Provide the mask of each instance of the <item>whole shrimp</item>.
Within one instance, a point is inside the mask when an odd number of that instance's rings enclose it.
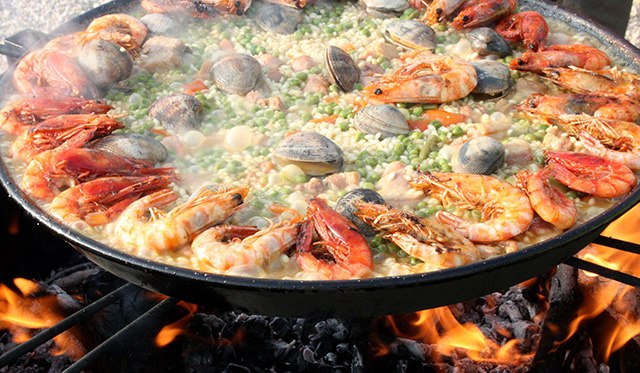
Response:
[[[563,114],[574,115],[584,114],[597,118],[614,119],[639,123],[640,125],[640,103],[632,99],[625,95],[613,95],[612,94],[565,94],[556,96],[540,94],[532,94],[515,108],[552,120]]]
[[[427,10],[421,19],[422,21],[426,21],[432,25],[443,22],[453,15],[457,10],[461,8],[464,3],[469,0],[434,0],[427,6]]]
[[[451,24],[455,29],[469,29],[483,26],[500,19],[512,13],[515,9],[517,5],[517,0],[470,0],[464,3],[460,11]]]
[[[102,39],[119,45],[133,55],[137,54],[148,34],[148,29],[141,21],[134,17],[126,14],[110,14],[94,19],[88,26],[81,36],[83,44],[95,39]]]
[[[423,261],[427,267],[434,270],[459,266],[480,260],[480,253],[477,247],[469,240],[455,230],[434,220],[426,218],[421,218],[412,214],[384,205],[362,202],[355,205],[355,214],[366,223],[382,233],[384,238],[390,240],[408,254]]]
[[[378,80],[363,89],[364,95],[370,100],[388,103],[397,103],[401,102],[414,103],[441,103],[453,101],[467,96],[477,86],[477,76],[474,67],[468,62],[458,58],[434,54],[426,50],[417,50],[403,55],[404,64],[392,74],[384,75]]]
[[[0,110],[0,129],[7,133],[15,135],[20,135],[36,124],[53,117],[65,114],[105,114],[114,107],[104,102],[74,97],[42,97],[40,98],[24,98],[13,102]]]
[[[40,49],[29,53],[19,61],[13,74],[13,81],[16,88],[19,92],[27,95],[51,97],[62,96],[69,96],[82,97],[88,99],[94,99],[100,96],[99,90],[89,79],[73,58],[61,52],[49,49]]]
[[[69,114],[67,115],[61,115],[49,118],[31,127],[28,131],[24,132],[13,141],[11,148],[11,155],[15,158],[25,160],[31,159],[36,155],[45,151],[56,148],[66,142],[74,142],[76,147],[84,145],[87,142],[95,138],[107,135],[117,129],[123,128],[123,124],[115,118],[102,114]]]
[[[522,71],[529,71],[537,73],[542,73],[544,69],[551,68],[569,67],[571,66],[591,70],[597,70],[602,69],[610,64],[610,59],[606,53],[590,46],[576,44],[572,45],[554,45],[537,52],[527,51],[519,58],[512,60],[509,68]]]
[[[163,0],[142,0],[141,5],[147,12],[158,13],[188,13],[195,17],[207,17],[215,13],[220,12],[239,15],[243,15],[247,11],[251,4],[251,0]],[[305,2],[303,0],[299,2]]]
[[[302,271],[307,272],[319,273],[329,279],[343,279],[371,277],[373,265],[372,253],[366,241],[353,224],[346,218],[330,208],[325,201],[319,198],[314,198],[309,203],[306,220],[302,224],[296,244],[297,258],[297,263]],[[322,241],[312,245],[314,230],[319,235]]]
[[[499,22],[495,29],[503,38],[512,42],[517,42],[521,41],[526,49],[535,52],[544,48],[549,31],[545,18],[539,13],[532,11],[524,11],[508,17]]]
[[[628,95],[634,99],[640,99],[640,76],[635,74],[614,69],[608,70],[589,70],[573,67],[566,68],[547,68],[542,70],[542,73],[553,82],[573,92],[580,93],[597,93],[620,94]]]
[[[107,176],[172,175],[174,170],[170,168],[152,168],[150,164],[125,158],[113,153],[95,149],[74,147],[68,148],[64,147],[43,152],[30,161],[23,174],[22,183],[25,190],[33,196],[45,200],[49,200],[66,188],[97,178]]]
[[[575,225],[577,218],[577,209],[573,200],[569,198],[556,187],[549,183],[549,178],[544,168],[535,173],[528,170],[522,170],[515,175],[518,182],[518,186],[522,188],[528,196],[532,207],[537,214],[545,221],[555,226],[560,229],[567,229]]]
[[[231,216],[244,202],[249,190],[245,187],[230,188],[204,187],[195,192],[186,202],[180,204],[168,212],[160,209],[177,200],[178,196],[174,191],[167,189],[150,194],[130,204],[120,215],[115,223],[114,230],[118,246],[142,252],[152,251],[161,252],[174,250],[189,244],[199,233],[212,226],[220,224]]]
[[[236,272],[237,269],[246,268],[262,268],[270,263],[277,257],[284,254],[295,244],[300,224],[292,220],[279,223],[262,230],[258,230],[253,227],[242,227],[226,225],[217,225],[206,230],[197,236],[191,244],[191,248],[197,258],[217,273]]]
[[[626,150],[617,150],[614,148],[605,146],[602,141],[598,140],[596,137],[585,131],[578,134],[581,143],[588,153],[600,157],[604,159],[622,164],[633,170],[640,170],[640,150],[636,148],[626,148]]]
[[[604,198],[612,198],[622,196],[630,192],[636,183],[636,177],[632,170],[620,163],[589,154],[573,152],[546,151],[547,168],[550,175],[558,181],[572,189],[591,195]]]
[[[76,228],[81,228],[85,224],[93,226],[106,224],[115,219],[120,212],[132,202],[145,195],[167,187],[171,180],[165,176],[145,176],[141,177],[127,176],[119,177],[105,177],[86,182],[65,190],[56,196],[51,202],[50,208],[53,215]]]
[[[507,240],[527,230],[533,218],[533,211],[527,195],[520,189],[506,182],[491,176],[471,174],[447,173],[419,173],[410,183],[412,187],[423,190],[427,194],[440,200],[447,206],[454,205],[464,209],[482,210],[482,218],[480,222],[469,222],[447,211],[441,211],[436,214],[436,218],[442,223],[452,226],[470,240],[474,242],[487,243]]]

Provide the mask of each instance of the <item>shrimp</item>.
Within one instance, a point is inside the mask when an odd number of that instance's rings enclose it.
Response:
[[[295,8],[300,9],[304,8],[306,6],[314,3],[314,0],[263,0],[263,1],[276,4],[283,5]]]
[[[578,137],[579,137],[581,143],[588,153],[605,159],[623,164],[633,170],[640,170],[640,155],[635,151],[621,151],[608,148],[599,140],[585,131],[579,133]]]
[[[614,69],[608,70],[596,70],[594,71],[573,67],[567,68],[546,68],[541,71],[548,79],[568,90],[578,93],[595,93],[624,94],[636,99],[640,99],[640,76],[632,73],[619,71]]]
[[[11,149],[11,153],[13,157],[18,159],[27,160],[44,151],[53,149],[70,140],[75,140],[76,146],[81,146],[92,139],[107,135],[117,129],[123,128],[123,124],[114,118],[103,114],[69,114],[67,115],[61,115],[49,118],[33,126],[27,131],[22,133],[12,144]]]
[[[542,73],[544,69],[551,68],[555,68],[568,67],[572,66],[589,70],[595,70],[602,69],[610,64],[610,59],[606,53],[590,46],[576,44],[572,45],[554,45],[537,52],[527,51],[519,58],[513,60],[510,65],[511,69],[523,71],[529,71],[537,73]]]
[[[512,42],[522,41],[524,48],[533,52],[544,49],[549,30],[545,18],[539,13],[532,11],[524,11],[506,18],[499,22],[495,29],[503,38]]]
[[[259,231],[253,227],[241,227],[226,225],[217,225],[206,230],[197,236],[191,244],[191,248],[197,258],[216,272],[223,273],[229,272],[242,267],[263,267],[271,262],[280,255],[284,254],[295,244],[300,225],[293,221],[286,221]]]
[[[89,24],[82,37],[82,42],[85,43],[95,39],[102,39],[116,44],[127,50],[131,55],[136,55],[140,49],[148,33],[148,29],[141,21],[134,17],[124,14],[109,14],[95,19]]]
[[[329,279],[343,279],[371,277],[373,265],[372,253],[366,241],[349,220],[329,207],[323,199],[315,198],[309,202],[306,220],[302,224],[296,244],[297,258],[298,265],[302,271],[319,273]],[[320,249],[312,247],[314,229],[323,241],[315,243]]]
[[[451,24],[455,29],[469,29],[483,26],[502,18],[512,13],[515,9],[517,4],[517,0],[470,0],[465,2],[458,14]]]
[[[637,102],[624,95],[592,94],[566,94],[555,96],[540,94],[531,94],[528,98],[515,108],[524,111],[552,119],[564,114],[574,115],[577,114],[584,114],[597,118],[614,119],[639,123],[640,125],[640,103]]]
[[[218,12],[241,15],[247,11],[251,4],[251,0],[162,0],[143,0],[140,5],[149,12],[156,13],[189,13],[194,17],[207,17]],[[306,1],[302,0],[300,1],[295,1],[295,3],[302,3]]]
[[[159,209],[177,200],[179,196],[173,191],[168,189],[162,190],[141,198],[129,205],[120,215],[116,221],[114,229],[118,244],[123,247],[140,251],[151,250],[158,252],[164,252],[178,249],[190,243],[194,237],[209,227],[220,224],[231,216],[244,202],[249,190],[245,187],[230,188],[210,187],[200,188],[185,202],[167,212]]]
[[[167,187],[171,180],[165,176],[153,176],[141,177],[123,176],[121,177],[105,177],[86,182],[65,190],[53,198],[50,207],[52,214],[67,223],[80,228],[84,223],[94,226],[107,224],[114,219],[124,208],[137,199],[147,194]]]
[[[125,158],[113,153],[95,149],[70,147],[66,145],[61,148],[49,150],[40,154],[30,161],[25,170],[22,181],[25,190],[33,196],[48,201],[63,190],[89,180],[105,176],[128,176],[151,175],[172,175],[174,170],[170,168],[151,168],[148,163]]]
[[[4,107],[0,112],[0,129],[7,133],[14,135],[19,135],[23,133],[34,125],[52,117],[67,114],[105,114],[114,107],[104,102],[74,97],[59,97],[47,98],[43,97],[41,98],[24,98],[14,102]]]
[[[411,103],[441,103],[453,101],[467,96],[477,86],[477,76],[474,67],[468,62],[455,57],[433,54],[426,50],[417,50],[403,55],[404,65],[390,75],[384,75],[378,80],[363,89],[364,95],[371,100],[386,103],[406,102]]]
[[[528,196],[532,207],[537,214],[545,221],[555,226],[560,229],[567,229],[575,225],[577,218],[577,209],[573,200],[569,198],[556,187],[550,184],[544,169],[534,173],[528,170],[523,170],[514,175],[518,181],[518,186],[522,188]]]
[[[573,152],[546,151],[547,164],[546,168],[551,176],[561,183],[572,189],[591,195],[604,198],[612,198],[622,196],[630,192],[636,183],[636,177],[632,170],[620,163],[589,154]]]
[[[427,10],[421,19],[422,21],[426,21],[432,25],[443,22],[448,18],[454,14],[457,10],[461,8],[464,3],[469,0],[433,0],[428,6]]]
[[[435,269],[449,268],[462,265],[476,261],[480,259],[480,253],[477,247],[469,240],[455,230],[434,220],[426,218],[421,218],[412,214],[384,205],[362,202],[358,202],[355,207],[355,214],[366,223],[382,233],[384,238],[393,242],[405,252],[410,255],[423,261],[429,267]]]
[[[89,79],[73,58],[61,52],[48,49],[39,49],[24,56],[18,63],[13,74],[13,81],[16,89],[21,93],[38,97],[74,96],[89,99],[94,99],[100,96],[99,90]]]
[[[466,237],[474,242],[486,243],[507,240],[527,230],[533,218],[533,211],[527,195],[520,189],[506,182],[491,176],[471,174],[445,173],[419,173],[410,183],[414,188],[421,189],[426,193],[440,200],[446,205],[455,205],[464,209],[479,209],[483,212],[481,222],[468,222],[446,211],[441,211],[436,214],[436,218],[442,223],[451,225]]]

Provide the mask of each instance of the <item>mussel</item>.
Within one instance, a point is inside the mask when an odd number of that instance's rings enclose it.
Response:
[[[232,53],[218,57],[213,63],[210,70],[210,74],[214,82],[219,89],[228,93],[241,95],[245,95],[254,89],[258,83],[262,73],[262,69],[260,63],[253,57],[247,54],[237,53]]]
[[[179,93],[177,94],[171,94],[158,99],[149,107],[149,115],[159,121],[165,128],[179,133],[183,133],[200,127],[203,110],[201,103],[193,96],[186,94]]]
[[[123,157],[148,162],[153,164],[165,161],[168,155],[167,150],[163,144],[156,140],[148,136],[139,134],[112,134],[110,135],[90,142],[87,147],[98,149],[114,153]]]
[[[117,44],[100,39],[95,39],[82,46],[77,59],[79,65],[83,70],[91,81],[99,88],[106,88],[118,82],[126,79],[131,75],[133,68],[133,61],[129,53]]]
[[[477,84],[472,93],[477,93],[495,95],[507,91],[511,86],[511,73],[509,68],[501,62],[488,60],[473,61],[471,65],[475,68],[477,76]]]
[[[302,20],[303,16],[302,11],[296,8],[274,4],[260,4],[257,9],[257,15],[256,22],[264,31],[272,31],[281,34],[288,35],[294,32]]]
[[[387,137],[391,137],[410,132],[411,130],[403,114],[399,109],[392,105],[386,104],[379,104],[375,105],[369,105],[360,110],[356,115],[354,119],[354,124],[360,131],[371,134],[380,133],[383,138]]]
[[[326,137],[316,132],[310,131],[300,131],[285,137],[276,147],[273,152],[275,163],[282,167],[289,164],[296,164],[306,175],[313,176],[324,176],[338,171],[342,168],[343,162],[343,151],[338,145]]]
[[[353,213],[356,211],[355,203],[359,202],[366,202],[380,204],[384,204],[385,202],[384,198],[374,190],[362,188],[358,188],[347,193],[339,199],[335,207],[335,210],[342,215],[346,217],[355,224],[361,234],[368,238],[375,236],[377,232]]]
[[[178,31],[179,25],[174,19],[169,16],[165,14],[157,13],[150,13],[140,18],[140,21],[145,24],[151,33],[162,35],[172,34]]]
[[[466,34],[467,37],[471,43],[472,50],[481,56],[492,55],[496,55],[502,58],[512,54],[512,51],[508,43],[493,29],[486,27],[481,27],[472,30]]]
[[[452,161],[453,171],[460,173],[467,173],[488,175],[494,173],[504,164],[505,154],[505,148],[502,143],[490,137],[483,136],[472,139],[463,144],[457,155]]]
[[[325,54],[325,60],[328,72],[328,77],[331,82],[336,85],[342,90],[346,92],[353,90],[354,86],[360,79],[360,70],[356,65],[352,58],[343,50],[335,46],[329,46]]]
[[[385,39],[390,42],[409,49],[416,50],[423,50],[421,49],[433,50],[436,45],[436,38],[435,31],[430,27],[416,20],[399,20],[391,23],[386,27],[384,33]]]

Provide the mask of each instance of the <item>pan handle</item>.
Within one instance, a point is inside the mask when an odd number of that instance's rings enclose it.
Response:
[[[8,57],[17,59],[21,57],[28,52],[23,46],[5,39],[1,39],[0,42],[0,54],[4,55]]]

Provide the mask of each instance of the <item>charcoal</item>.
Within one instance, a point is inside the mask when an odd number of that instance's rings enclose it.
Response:
[[[238,364],[232,363],[230,363],[223,372],[228,373],[250,373],[253,371],[247,367]]]
[[[252,315],[245,319],[243,323],[242,327],[248,340],[254,340],[261,341],[265,340],[269,338],[271,333],[269,328],[268,321],[265,317]]]
[[[321,357],[325,355],[333,349],[333,345],[331,341],[331,337],[328,335],[317,334],[319,335],[312,336],[310,345],[314,352],[316,356]]]
[[[274,317],[269,324],[272,332],[272,337],[277,339],[282,338],[291,331],[291,327],[287,319],[280,317]]]
[[[333,352],[329,352],[323,356],[322,360],[329,365],[333,366],[337,365],[338,360],[338,356],[334,353]]]
[[[347,343],[340,343],[336,345],[336,353],[340,355],[350,354],[349,348],[349,344]]]
[[[422,343],[408,339],[398,337],[390,346],[391,351],[398,355],[400,357],[404,359],[412,360],[425,361],[425,351]]]
[[[534,323],[527,321],[519,321],[512,324],[512,329],[514,337],[523,341],[529,341],[536,334],[540,334],[541,330],[540,326]]]
[[[498,309],[498,314],[503,317],[508,317],[511,322],[521,321],[524,318],[523,313],[519,305],[510,300],[500,305]]]

